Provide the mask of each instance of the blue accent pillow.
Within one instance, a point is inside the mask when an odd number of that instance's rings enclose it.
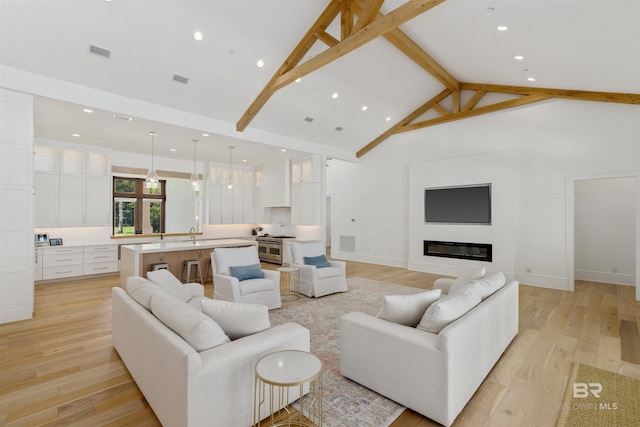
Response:
[[[260,264],[252,264],[254,265],[236,266],[231,266],[230,269],[231,276],[238,278],[239,281],[247,280],[249,279],[264,278],[264,273],[262,272]]]
[[[309,265],[313,265],[317,267],[317,268],[321,268],[330,267],[330,266],[327,259],[325,255],[323,255],[325,254],[313,257],[304,257],[304,264]]]

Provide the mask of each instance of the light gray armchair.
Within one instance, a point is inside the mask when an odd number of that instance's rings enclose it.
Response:
[[[300,279],[299,292],[304,295],[311,297],[318,297],[334,293],[347,291],[346,268],[345,261],[326,260],[326,249],[324,243],[320,241],[312,241],[310,242],[293,242],[291,245],[291,267],[299,268],[300,272]],[[313,263],[321,260],[320,266]]]
[[[267,305],[269,309],[281,308],[280,285],[280,272],[271,270],[264,270],[260,269],[260,263],[256,246],[236,248],[216,248],[211,254],[214,291],[214,299]]]

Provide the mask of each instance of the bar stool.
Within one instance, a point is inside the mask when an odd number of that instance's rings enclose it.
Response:
[[[210,277],[212,278],[213,275],[212,268],[211,258],[209,257],[207,261],[207,268],[205,278],[205,282],[208,282]]]
[[[157,264],[152,264],[152,271],[155,271],[163,269],[169,270],[169,264],[167,263],[155,263]]]
[[[182,274],[184,283],[189,283],[191,280],[191,270],[193,266],[194,272],[194,282],[199,278],[200,279],[199,283],[203,283],[202,276],[202,272],[200,260],[185,260],[183,264]],[[185,268],[186,270],[186,276],[185,273]]]

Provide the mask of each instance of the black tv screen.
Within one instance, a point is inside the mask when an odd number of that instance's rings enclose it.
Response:
[[[425,215],[425,223],[475,224],[491,224],[491,184],[478,184],[478,185],[432,188],[425,189],[424,201]]]

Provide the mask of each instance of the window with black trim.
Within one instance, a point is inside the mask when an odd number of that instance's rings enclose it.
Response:
[[[159,188],[145,188],[143,178],[117,177],[113,176],[113,197],[112,202],[114,223],[113,224],[113,236],[144,234],[156,234],[165,232],[166,181],[161,179]]]

